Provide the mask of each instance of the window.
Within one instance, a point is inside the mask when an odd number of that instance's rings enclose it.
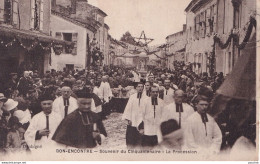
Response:
[[[210,15],[210,11],[211,11],[209,7],[205,12],[206,12],[205,16],[206,14],[205,18],[206,16],[205,25],[206,31],[205,32],[207,36],[210,36],[210,24],[211,20]]]
[[[200,20],[200,15],[197,15],[195,18],[195,28],[194,35],[195,39],[199,39],[200,25],[199,26]]]
[[[200,24],[199,22],[200,26],[200,37],[203,37],[204,39],[206,30],[205,20],[206,12],[205,11],[201,13],[200,16]]]
[[[0,3],[0,22],[2,22],[6,24],[11,24],[9,25],[17,26],[18,22],[18,0],[1,0]]]
[[[72,33],[63,33],[63,40],[70,41],[71,43],[72,39]],[[65,52],[67,54],[71,53],[71,49],[69,49],[69,48],[65,46],[63,50],[63,52]]]
[[[217,16],[217,6],[216,5],[212,5],[210,8],[210,18],[209,22],[210,30],[210,34],[211,34],[216,31]]]
[[[43,0],[31,0],[31,21],[30,23],[31,29],[35,30],[39,30],[42,31],[43,29],[43,19],[44,9],[44,5]]]
[[[63,52],[67,54],[68,54],[72,53],[70,54],[75,55],[77,54],[77,39],[78,33],[66,33],[56,32],[56,38],[67,41],[72,42],[74,42],[74,48],[72,50],[68,47],[64,47]]]
[[[74,64],[66,64],[66,69],[72,71],[74,70]]]

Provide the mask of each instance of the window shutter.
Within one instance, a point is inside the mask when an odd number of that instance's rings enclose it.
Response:
[[[31,29],[34,29],[35,13],[35,0],[31,0],[31,16],[30,25]]]
[[[4,2],[5,4],[4,0],[0,0],[0,22],[4,22]]]
[[[74,55],[77,55],[77,43],[78,33],[72,33],[72,42],[74,43],[74,47],[72,51],[73,56]]]
[[[200,15],[200,37],[203,37],[203,29],[204,31],[203,24],[203,11]]]
[[[40,22],[39,20],[40,26],[40,31],[43,31],[43,24],[44,16],[43,18],[44,14],[43,16],[44,12],[44,1],[42,0],[40,2]]]
[[[202,36],[204,39],[206,32],[206,11],[204,11],[202,15],[203,18],[201,19],[203,19],[202,24],[203,31],[202,32]]]
[[[197,29],[196,30],[196,39],[199,39],[200,29],[200,24],[199,26],[200,19],[200,15],[197,15],[196,20],[196,25]]]
[[[217,7],[215,4],[213,9],[214,13],[214,16],[213,14],[214,20],[213,27],[213,31],[216,32],[217,16]]]
[[[16,26],[18,25],[18,0],[13,0],[13,15],[12,13],[13,19],[13,25]]]
[[[206,23],[206,35],[209,35],[210,33],[210,9],[207,9],[206,12],[206,21],[205,19]]]
[[[62,33],[60,32],[56,32],[56,36],[54,36],[58,39],[62,39]]]

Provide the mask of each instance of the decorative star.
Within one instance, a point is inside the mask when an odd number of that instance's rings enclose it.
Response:
[[[144,47],[146,46],[154,40],[155,39],[149,38],[147,38],[144,31],[142,31],[140,37],[134,37],[134,39],[138,40],[136,41],[139,46]],[[142,42],[143,41],[145,42]]]

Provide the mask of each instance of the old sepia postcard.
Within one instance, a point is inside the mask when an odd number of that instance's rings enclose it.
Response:
[[[260,93],[259,82],[260,58],[256,56],[260,38],[258,33],[259,9],[259,0],[0,0],[0,161],[62,161],[184,161],[253,161],[258,163],[259,145],[259,103]]]

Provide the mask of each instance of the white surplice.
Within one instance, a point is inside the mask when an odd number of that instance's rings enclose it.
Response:
[[[174,102],[174,97],[173,99],[174,94],[174,90],[171,88],[167,89],[169,90],[164,89],[164,103],[165,105],[169,105],[169,104]]]
[[[103,99],[107,102],[109,102],[109,97],[112,97],[113,96],[112,93],[110,86],[111,85],[107,82],[101,82],[99,89],[101,94],[101,100],[103,100]]]
[[[162,99],[158,98],[157,97],[158,103],[158,105],[155,105],[155,111],[154,109],[154,105],[152,105],[152,102],[151,97],[149,97],[144,100],[143,121],[144,123],[144,134],[148,136],[151,136],[158,135],[160,129],[159,129],[161,122],[162,111],[164,107],[164,103]]]
[[[102,101],[102,95],[100,90],[101,89],[95,86],[93,89],[93,93],[96,94]]]
[[[132,125],[130,126],[137,127],[142,121],[142,114],[144,109],[144,105],[145,101],[144,100],[148,97],[144,94],[142,94],[140,101],[139,103],[139,98],[137,98],[137,93],[133,93],[135,94],[131,95],[125,108],[122,118],[122,120],[128,120],[132,122]]]
[[[41,139],[37,140],[35,139],[37,131],[45,129],[47,125],[46,116],[43,111],[35,115],[32,119],[29,126],[24,135],[25,139],[26,142],[30,149],[33,150],[38,148],[40,149],[47,148],[55,142],[51,139],[56,130],[62,119],[59,114],[56,113],[52,111],[49,115],[49,129],[50,133],[48,137],[46,136],[42,136]]]
[[[167,121],[171,119],[172,119],[176,120],[179,125],[179,119],[180,117],[179,112],[176,112],[176,103],[174,102],[166,106],[165,107],[162,113],[162,117],[161,120],[162,122]],[[183,112],[181,112],[181,127],[184,127],[186,125],[186,121],[188,117],[192,115],[194,112],[194,110],[191,106],[186,103],[182,103],[183,107]]]
[[[60,114],[60,115],[62,118],[62,120],[65,116],[65,111],[64,100],[62,96],[61,96],[57,98],[56,98],[53,103],[53,111],[59,114]],[[70,96],[69,100],[68,113],[66,114],[69,114],[76,110],[78,107],[77,101],[74,97]]]
[[[187,120],[186,128],[184,130],[184,140],[185,148],[190,149],[194,149],[203,152],[214,152],[216,153],[220,151],[220,147],[222,142],[222,135],[221,131],[219,127],[215,121],[214,118],[207,114],[208,120],[208,122],[206,122],[206,128],[205,125],[202,121],[201,115],[197,112],[194,112]]]

